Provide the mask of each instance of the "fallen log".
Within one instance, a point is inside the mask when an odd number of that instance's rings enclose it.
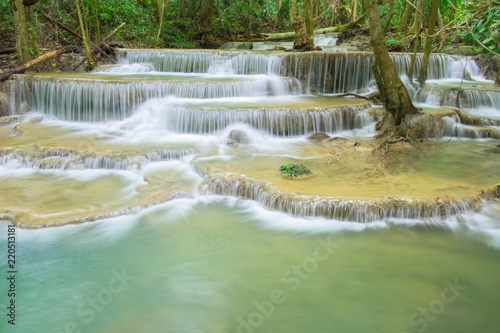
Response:
[[[340,26],[332,27],[327,28],[317,29],[314,31],[316,34],[332,32],[342,32],[353,29],[357,28],[360,22],[366,17],[366,13],[364,13],[364,14],[354,21],[352,21],[346,24]]]
[[[331,32],[342,32],[353,29],[357,28],[360,22],[365,19],[367,13],[365,13],[355,20],[343,25],[332,27],[318,29],[314,30],[314,34],[321,34]],[[283,40],[289,40],[295,38],[295,32],[286,32],[284,33],[263,33],[256,37],[260,40],[270,41]],[[245,40],[246,36],[244,35],[238,35],[237,38],[239,40]]]
[[[13,74],[21,73],[25,71],[27,69],[31,67],[46,61],[57,57],[63,53],[64,53],[64,49],[61,47],[56,48],[58,49],[43,54],[36,58],[7,72],[1,74],[0,77],[0,82],[4,82],[5,81]]]
[[[16,48],[4,48],[6,49],[2,49],[0,50],[0,54],[5,54],[14,53],[16,52]]]

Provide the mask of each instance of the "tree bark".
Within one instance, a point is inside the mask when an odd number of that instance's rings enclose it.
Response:
[[[407,24],[408,20],[413,8],[409,3],[406,3],[406,5],[405,10],[401,19],[399,23],[397,28],[397,32],[403,32],[403,31]],[[408,0],[412,3],[414,3],[416,1],[414,0]]]
[[[426,41],[424,48],[423,64],[422,65],[421,70],[419,74],[418,80],[421,86],[424,85],[428,75],[428,65],[434,37],[433,37],[437,20],[439,5],[439,0],[432,0],[431,10],[428,23],[428,29]]]
[[[497,72],[497,74],[496,81],[495,81],[497,85],[500,85],[500,65],[499,63],[499,68]]]
[[[29,45],[29,38],[26,17],[26,9],[24,5],[22,0],[12,0],[13,7],[14,13],[14,23],[16,35],[17,61],[19,65],[27,62],[30,60]]]
[[[20,66],[16,67],[10,71],[7,72],[0,75],[0,82],[2,82],[6,80],[13,74],[24,72],[27,69],[38,64],[57,57],[63,53],[64,49],[60,47],[55,50],[43,54],[36,58]]]
[[[364,6],[367,13],[370,29],[370,41],[374,54],[374,60],[372,66],[372,70],[376,80],[377,85],[381,95],[385,110],[393,116],[395,125],[398,126],[402,123],[406,115],[419,113],[413,104],[406,88],[401,80],[391,59],[385,43],[385,38],[376,0],[364,0]]]
[[[28,15],[29,19],[28,19],[30,31],[29,32],[30,37],[29,37],[31,46],[30,58],[32,57],[31,56],[36,57],[41,54],[40,53],[40,47],[38,42],[38,38],[36,34],[36,32],[37,24],[35,23],[34,12],[34,6],[30,6],[28,9]]]
[[[424,0],[418,0],[417,5],[417,9],[419,9],[415,11],[415,14],[413,24],[410,28],[409,31],[410,33],[415,32],[416,32],[421,29],[422,25],[422,22],[423,18],[421,13],[423,13],[424,4]]]
[[[321,50],[320,48],[314,46],[314,32],[313,9],[312,0],[298,0],[299,7],[297,10],[297,0],[290,0],[289,4],[291,25],[295,32],[293,50],[302,51]]]
[[[75,0],[77,15],[79,20],[82,39],[86,53],[87,61],[87,69],[90,70],[95,67],[95,63],[93,58],[92,55],[90,44],[90,42],[86,33],[85,26],[83,20],[79,3],[80,0]]]

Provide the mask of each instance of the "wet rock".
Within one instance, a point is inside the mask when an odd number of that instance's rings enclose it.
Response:
[[[232,130],[229,135],[228,138],[227,144],[229,145],[238,144],[249,144],[250,142],[248,135],[244,132],[240,130]]]
[[[8,116],[10,112],[9,111],[8,105],[8,101],[5,94],[4,93],[0,93],[0,117]]]
[[[450,54],[454,54],[464,56],[474,56],[476,53],[473,48],[472,46],[465,45],[461,45],[456,47],[452,45],[450,45],[443,47],[444,48],[440,51],[443,53]]]
[[[312,134],[313,135],[307,137],[308,140],[315,142],[319,142],[330,139],[331,137],[327,134],[323,132],[319,132]]]

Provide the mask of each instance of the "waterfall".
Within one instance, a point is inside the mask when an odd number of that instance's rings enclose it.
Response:
[[[138,106],[148,99],[172,96],[184,98],[218,98],[296,95],[300,93],[301,89],[300,83],[294,79],[265,76],[242,80],[226,80],[216,81],[210,80],[197,82],[185,81],[125,82],[108,82],[101,80],[46,79],[40,76],[35,79],[17,76],[17,87],[14,91],[18,96],[14,114],[20,114],[23,103],[27,103],[31,109],[65,120],[80,121],[104,121],[114,119],[123,119],[130,115]]]
[[[217,108],[212,110],[208,109],[192,109],[185,107],[172,107],[170,102],[152,101],[143,106],[138,112],[138,116],[142,120],[155,125],[164,124],[164,129],[179,133],[194,133],[198,134],[211,133],[225,128],[236,123],[245,123],[260,131],[279,136],[285,136],[306,135],[320,131],[331,133],[339,131],[365,127],[376,119],[364,111],[371,106],[367,104],[360,106],[345,106],[308,110],[310,109],[233,109]]]
[[[296,78],[304,84],[307,93],[320,93],[324,94],[363,91],[374,89],[375,84],[370,68],[373,58],[373,53],[355,52],[332,53],[334,52],[282,53],[269,55],[252,52],[220,51],[145,50],[122,50],[117,55],[123,63],[146,63],[157,71],[172,72],[199,73],[208,73],[217,74],[221,68],[225,68],[225,74],[229,68],[232,73],[240,75],[249,74],[271,74]],[[462,78],[478,74],[477,66],[473,60],[456,59],[449,55],[433,54],[430,58],[428,74],[428,79],[435,79]],[[411,59],[411,54],[392,54],[391,58],[400,76],[407,75]],[[423,55],[417,55],[414,72],[414,78],[418,77],[423,59]]]
[[[207,173],[195,166],[198,173],[204,175],[205,183],[200,193],[241,197],[257,201],[267,209],[281,211],[293,216],[306,217],[323,217],[346,221],[352,221],[364,223],[383,220],[389,218],[412,219],[442,219],[469,211],[473,206],[473,202],[469,200],[454,200],[444,201],[397,198],[386,198],[378,200],[346,199],[320,197],[316,196],[300,195],[293,193],[287,193],[276,188],[267,182],[227,173]]]
[[[430,87],[425,87],[419,90],[416,95],[415,101],[428,104],[463,108],[467,109],[490,108],[498,108],[500,105],[500,91],[490,91],[475,89],[461,89],[458,100],[460,105],[456,105],[459,88],[449,88],[437,86],[432,86]]]
[[[75,153],[70,150],[60,149],[43,151],[37,151],[29,153],[17,152],[11,152],[0,149],[0,166],[4,166],[13,165],[17,167],[40,169],[70,169],[74,170],[95,169],[104,169],[125,170],[139,168],[146,163],[178,159],[184,156],[195,154],[198,152],[194,149],[178,150],[161,150],[143,155],[128,157],[108,155],[101,155],[82,152]]]

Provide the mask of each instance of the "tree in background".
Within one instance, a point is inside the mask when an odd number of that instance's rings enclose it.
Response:
[[[80,26],[81,34],[86,54],[87,60],[87,69],[90,70],[94,68],[95,66],[95,62],[92,56],[90,41],[87,34],[85,27],[86,26],[83,20],[83,19],[79,2],[81,1],[79,0],[75,0],[76,9],[79,22]]]
[[[321,50],[320,48],[314,46],[314,31],[313,8],[312,0],[290,0],[289,5],[291,26],[295,32],[295,37],[293,46],[293,50],[302,51]]]
[[[28,62],[31,58],[29,48],[29,39],[27,23],[26,18],[26,8],[22,0],[12,0],[12,4],[14,13],[14,24],[15,28],[16,38],[17,60],[18,64],[22,64]]]

